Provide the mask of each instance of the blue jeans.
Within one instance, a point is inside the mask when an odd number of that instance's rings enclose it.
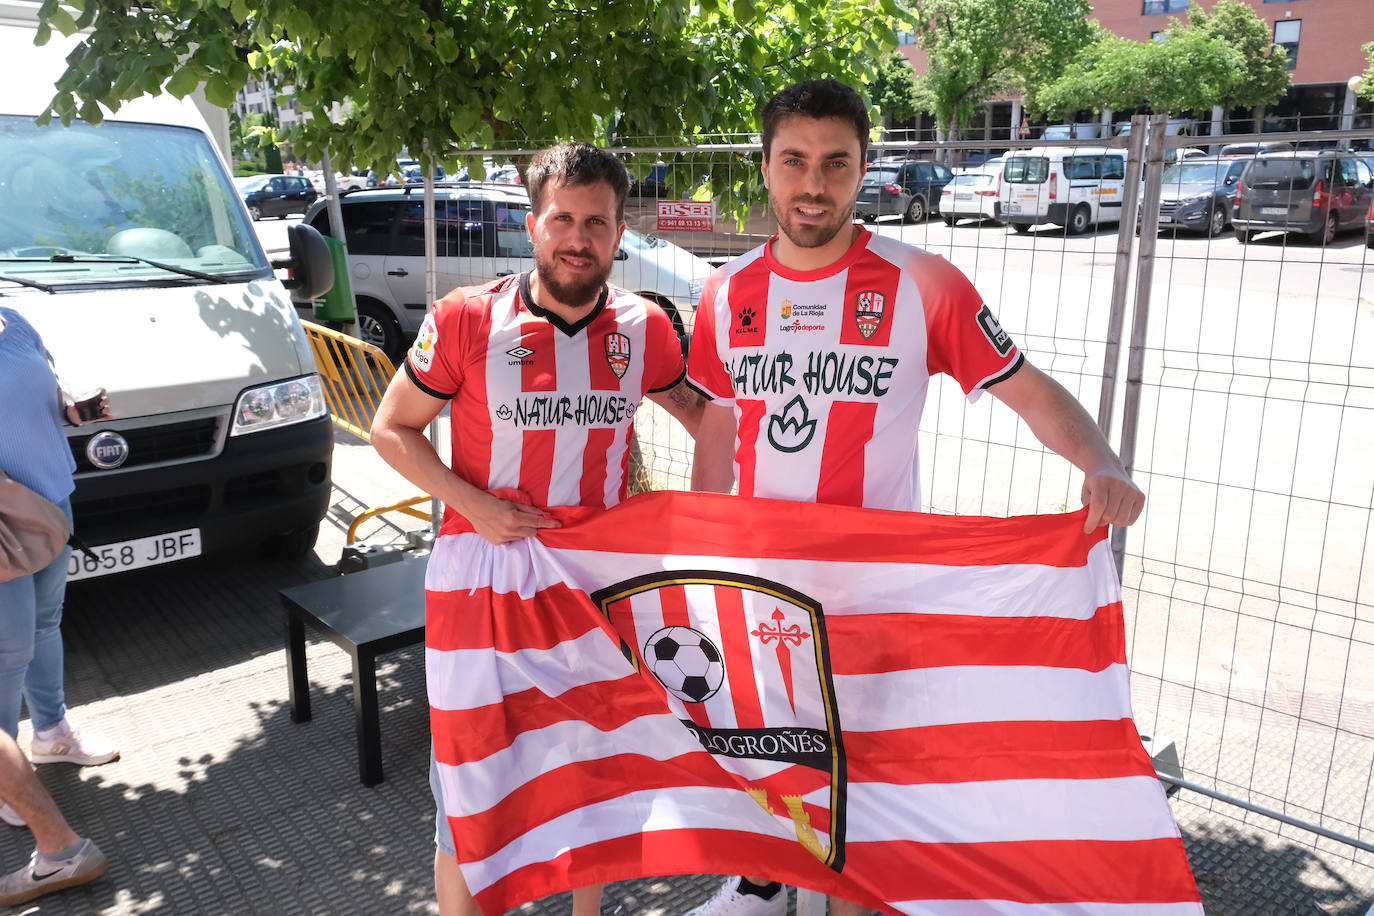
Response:
[[[70,548],[66,547],[53,562],[37,573],[0,583],[0,729],[17,738],[21,699],[27,703],[31,722],[36,731],[58,724],[65,717],[66,709],[63,682],[63,647],[60,629]],[[70,498],[58,503],[70,519],[72,515]]]

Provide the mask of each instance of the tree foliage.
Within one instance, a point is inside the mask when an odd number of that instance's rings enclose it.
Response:
[[[1087,0],[914,0],[917,42],[930,56],[926,81],[934,97],[934,113],[941,124],[949,124],[949,137],[954,140],[959,126],[967,124],[982,103],[999,92],[1017,88],[1027,89],[1047,82],[1054,75],[1062,72],[1075,53],[1092,39],[1093,31],[1086,18],[1091,10]]]
[[[1374,102],[1374,40],[1361,46],[1367,57],[1367,65],[1357,91],[1358,96]]]
[[[403,147],[427,165],[429,156],[453,171],[465,150],[531,147],[576,138],[620,145],[672,145],[719,132],[757,131],[758,110],[769,95],[794,80],[826,75],[861,86],[879,58],[896,46],[891,24],[903,18],[897,0],[668,0],[590,3],[579,0],[390,0],[345,4],[330,0],[147,0],[138,4],[67,0],[80,14],[74,18],[55,0],[45,0],[40,13],[39,44],[52,33],[90,28],[90,35],[73,53],[45,118],[100,120],[99,102],[112,109],[130,98],[166,91],[180,98],[202,84],[210,102],[227,107],[254,73],[267,70],[294,87],[300,108],[313,116],[285,130],[297,153],[314,160],[328,149],[337,168],[391,163]],[[480,175],[481,161],[468,156],[464,163]]]
[[[1284,50],[1273,46],[1268,26],[1241,0],[1219,0],[1209,14],[1194,1],[1189,10],[1187,23],[1171,18],[1163,41],[1130,41],[1098,28],[1095,39],[1078,53],[1064,73],[1033,94],[1032,106],[1053,116],[1064,116],[1077,109],[1131,109],[1143,106],[1166,112],[1199,111],[1219,104],[1226,108],[1270,103],[1282,97],[1289,83]]]
[[[880,116],[886,116],[894,122],[905,122],[934,107],[935,100],[926,81],[917,77],[908,59],[899,52],[893,52],[881,61],[869,84],[869,95]]]

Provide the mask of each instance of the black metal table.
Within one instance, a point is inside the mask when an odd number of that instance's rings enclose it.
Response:
[[[285,610],[285,625],[291,718],[297,723],[311,719],[308,677],[306,667],[304,627],[307,623],[348,653],[352,661],[355,719],[359,756],[359,777],[364,786],[372,786],[383,780],[375,669],[376,658],[382,653],[422,642],[424,635],[424,594],[425,558],[413,558],[279,591]]]

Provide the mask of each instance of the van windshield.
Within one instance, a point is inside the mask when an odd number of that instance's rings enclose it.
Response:
[[[165,281],[190,282],[195,278],[133,259],[140,258],[214,277],[253,277],[271,272],[237,198],[206,135],[192,128],[108,121],[96,127],[78,120],[66,128],[55,122],[40,128],[27,116],[0,115],[0,275],[55,285]]]

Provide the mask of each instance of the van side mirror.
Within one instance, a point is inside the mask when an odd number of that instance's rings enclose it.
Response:
[[[303,223],[298,223],[288,227],[287,232],[290,256],[286,259],[273,262],[272,267],[289,269],[291,276],[283,281],[283,285],[293,293],[293,299],[312,300],[322,296],[331,289],[334,283],[334,268],[333,259],[324,237],[313,227]]]

